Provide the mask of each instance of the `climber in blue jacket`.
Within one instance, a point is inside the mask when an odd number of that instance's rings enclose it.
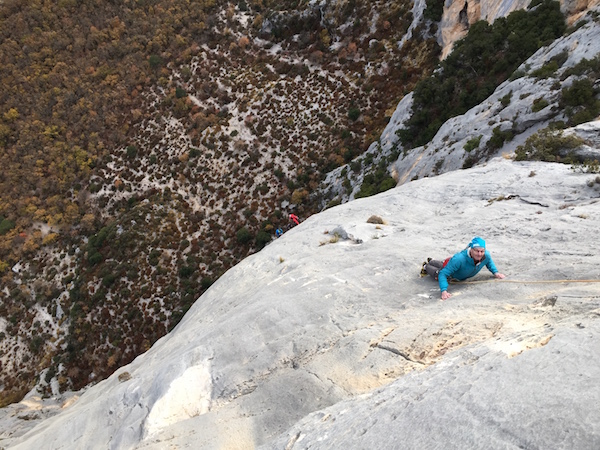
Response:
[[[474,237],[467,248],[444,261],[430,260],[423,265],[423,272],[425,272],[438,281],[441,292],[441,299],[446,300],[452,295],[447,292],[448,286],[448,278],[456,279],[461,281],[474,276],[485,266],[496,278],[501,279],[506,277],[498,271],[489,253],[486,249],[485,241],[480,237]]]

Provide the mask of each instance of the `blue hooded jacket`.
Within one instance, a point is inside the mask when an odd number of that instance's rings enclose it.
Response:
[[[458,280],[464,280],[474,276],[485,266],[489,269],[492,274],[496,274],[498,271],[487,249],[484,256],[478,264],[469,256],[470,245],[469,247],[453,256],[449,261],[446,266],[439,271],[438,277],[439,287],[442,292],[448,290],[448,277]]]

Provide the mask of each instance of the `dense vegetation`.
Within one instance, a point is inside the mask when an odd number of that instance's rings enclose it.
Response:
[[[562,134],[560,130],[553,130],[546,128],[528,138],[524,145],[519,146],[516,150],[516,161],[529,160],[534,160],[552,162],[561,162],[571,164],[578,161],[572,156],[571,151],[584,144],[582,139],[575,136],[566,136]]]
[[[136,119],[135,111],[141,104],[140,92],[157,81],[162,74],[160,69],[193,40],[202,40],[207,13],[214,5],[210,2],[195,2],[193,9],[186,1],[169,2],[169,12],[163,12],[159,2],[113,2],[64,0],[58,2],[9,0],[2,3],[0,11],[0,41],[1,83],[5,87],[0,94],[1,115],[0,136],[2,172],[0,206],[4,215],[14,218],[21,229],[35,220],[58,226],[79,224],[85,187],[92,171],[114,147],[125,144]],[[6,258],[11,246],[10,240],[4,239],[0,246],[1,258]],[[150,64],[154,55],[160,55],[160,65]],[[12,264],[21,255],[12,253]]]
[[[418,83],[414,91],[414,100],[412,114],[405,129],[399,130],[398,134],[404,146],[410,148],[423,145],[430,141],[445,121],[452,117],[462,114],[488,97],[500,83],[508,79],[518,66],[542,46],[551,42],[564,33],[566,25],[558,2],[550,0],[532,1],[527,11],[520,10],[512,13],[505,18],[499,18],[491,25],[484,21],[480,21],[472,25],[467,36],[455,44],[452,52],[441,64],[432,77],[424,79]]]
[[[95,187],[89,180],[110,161],[110,153],[127,143],[143,107],[142,92],[157,83],[165,74],[165,65],[193,41],[205,41],[206,20],[215,3],[177,1],[168,3],[168,11],[158,2],[112,2],[64,0],[57,2],[7,0],[0,5],[0,129],[0,212],[12,226],[5,226],[0,234],[0,270],[5,273],[2,282],[10,292],[3,300],[0,314],[9,320],[4,337],[19,337],[30,345],[24,349],[16,345],[2,349],[9,361],[3,365],[4,402],[18,398],[36,376],[35,367],[49,365],[49,357],[65,348],[70,351],[85,348],[87,343],[104,339],[106,333],[126,334],[119,322],[109,327],[103,319],[92,329],[81,328],[79,322],[84,317],[89,325],[97,322],[88,312],[101,300],[102,290],[83,293],[77,291],[87,280],[81,276],[94,265],[106,274],[103,280],[121,276],[95,256],[105,252],[102,244],[116,244],[107,239],[85,259],[75,257],[79,236],[93,235],[113,220],[88,201]],[[72,379],[79,374],[102,376],[122,362],[131,360],[142,348],[134,344],[122,358],[100,346],[97,356],[78,355],[75,364],[58,356],[49,374],[64,361]],[[71,318],[70,329],[78,332],[67,336],[69,343],[57,339],[57,326],[67,317]],[[149,319],[153,332],[147,336],[150,343],[161,335],[160,321]],[[34,304],[44,309],[57,321],[40,321]],[[7,269],[19,262],[22,281]],[[60,249],[55,256],[44,257],[44,250],[56,246]],[[60,295],[72,284],[71,296]],[[96,361],[92,369],[86,368],[91,358]],[[10,378],[17,371],[20,378]],[[68,377],[62,376],[66,388]]]
[[[600,101],[597,97],[600,92],[600,88],[595,85],[600,76],[600,55],[590,60],[584,59],[574,66],[566,70],[561,77],[563,81],[572,77],[572,83],[562,88],[559,102],[561,109],[566,117],[567,122],[558,121],[553,123],[551,127],[542,130],[528,138],[524,144],[517,147],[516,152],[516,160],[533,160],[571,164],[583,164],[590,171],[597,173],[598,159],[589,160],[574,151],[583,146],[584,142],[581,138],[571,135],[564,135],[561,130],[568,126],[573,126],[593,120],[600,114]],[[553,59],[533,76],[552,76],[556,70],[549,71],[547,66],[562,66]]]
[[[563,76],[565,78],[572,76],[578,77],[574,81],[571,86],[562,89],[560,103],[568,118],[568,125],[572,126],[593,120],[600,115],[600,101],[597,97],[600,92],[600,88],[597,84],[597,80],[600,79],[600,56],[590,60],[584,59],[574,67],[566,71]]]

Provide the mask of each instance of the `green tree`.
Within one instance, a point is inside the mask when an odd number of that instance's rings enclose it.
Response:
[[[252,240],[252,235],[249,230],[245,227],[242,227],[237,231],[236,236],[237,241],[241,244],[246,244]]]
[[[272,238],[271,234],[270,234],[264,230],[260,230],[257,234],[255,242],[258,249],[261,249],[272,240]]]

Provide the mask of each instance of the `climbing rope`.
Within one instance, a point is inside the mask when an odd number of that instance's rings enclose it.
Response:
[[[559,280],[518,280],[496,279],[488,279],[490,280],[467,281],[450,281],[450,283],[455,284],[475,284],[493,282],[516,283],[540,283],[538,284],[547,283],[600,283],[600,279],[576,280],[563,279]]]

